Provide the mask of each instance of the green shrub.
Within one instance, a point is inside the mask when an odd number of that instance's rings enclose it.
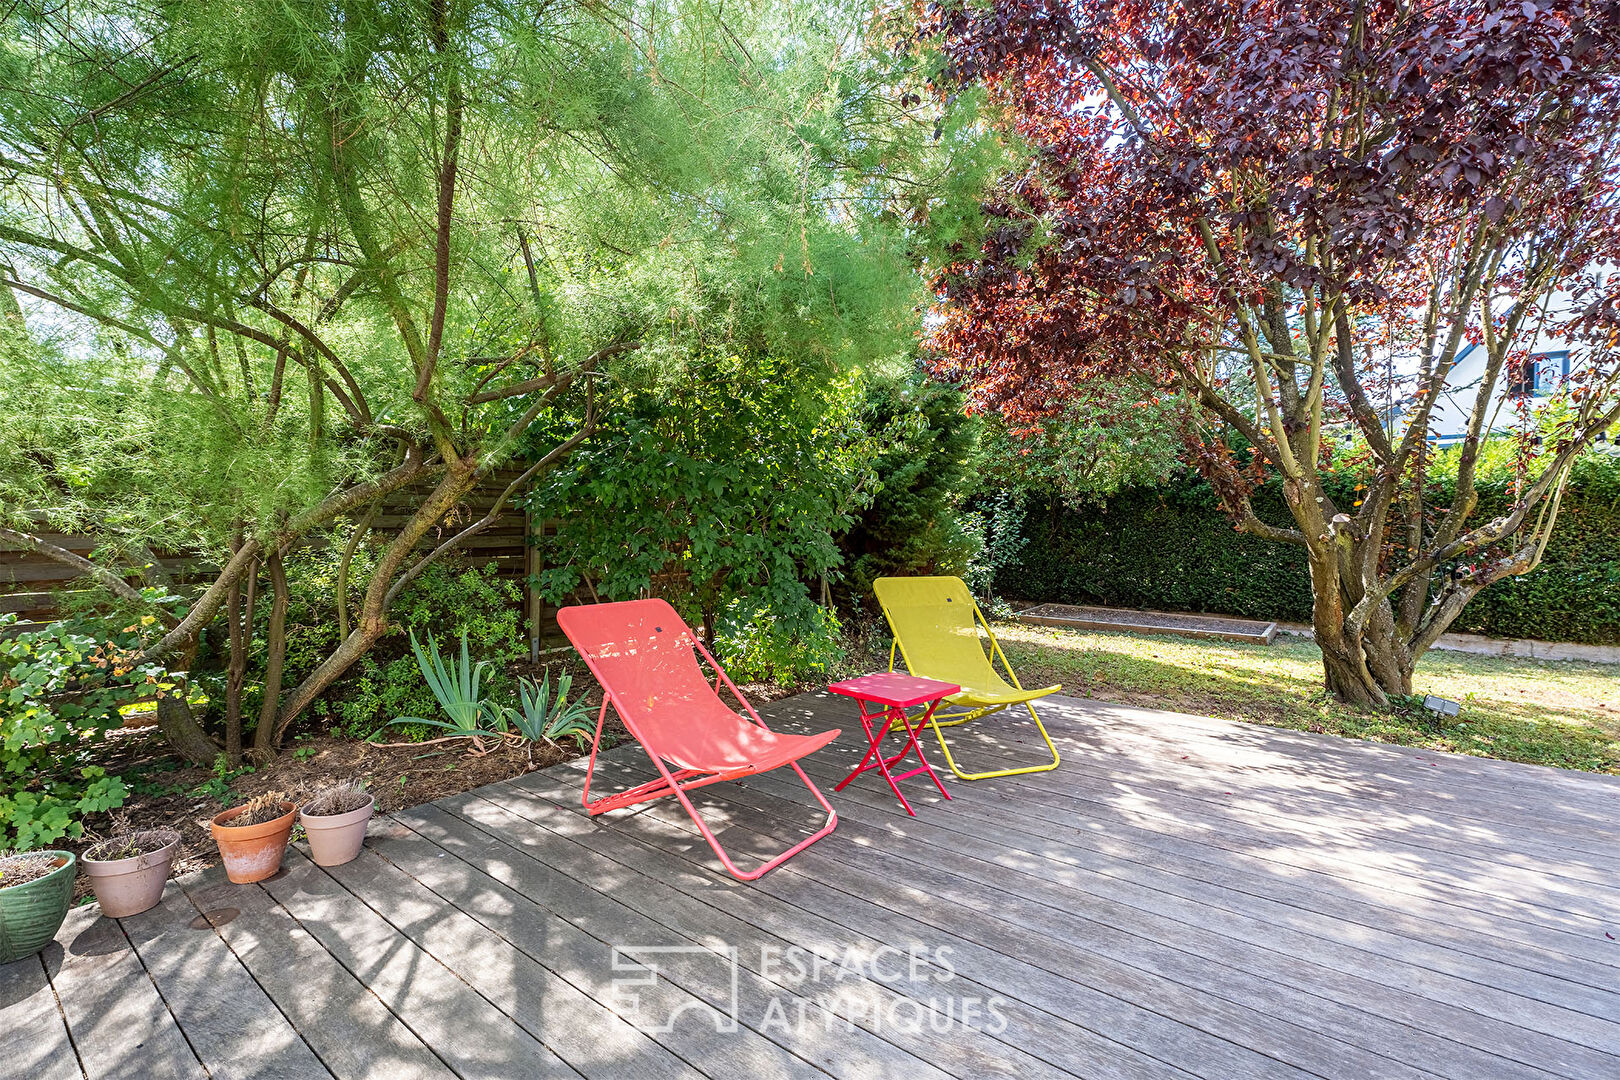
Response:
[[[355,665],[351,677],[342,681],[313,709],[341,732],[363,739],[397,716],[434,716],[438,706],[409,647],[409,637],[453,640],[465,632],[472,655],[492,662],[484,688],[496,700],[515,695],[514,685],[504,667],[508,662],[526,657],[527,645],[522,616],[522,592],[517,582],[498,577],[494,567],[472,568],[452,559],[433,564],[403,590],[390,613],[390,632]],[[298,635],[336,634],[332,626],[298,624]],[[403,729],[413,735],[427,734],[427,728],[414,726]],[[293,651],[290,633],[289,654]]]
[[[844,658],[839,619],[831,610],[811,605],[808,610],[794,609],[798,617],[783,617],[773,612],[740,602],[732,604],[723,614],[717,625],[716,655],[734,681],[769,681],[787,686],[825,678]]]
[[[563,603],[586,599],[621,600],[656,594],[668,598],[706,639],[719,640],[718,622],[728,610],[767,611],[792,623],[812,617],[821,583],[835,580],[842,557],[832,537],[846,530],[870,497],[873,440],[858,420],[859,374],[836,375],[819,364],[794,363],[748,350],[694,357],[685,381],[672,387],[629,387],[605,405],[595,430],[561,466],[537,483],[531,506],[560,520],[555,534],[538,541],[544,565],[533,584],[549,601]]]
[[[1032,496],[1022,522],[1023,550],[995,570],[996,587],[1005,594],[1027,600],[1220,613],[1309,623],[1313,597],[1303,550],[1237,532],[1219,508],[1213,491],[1200,478],[1184,476],[1156,487],[1126,489],[1099,504],[1073,506],[1054,496]],[[1591,455],[1578,462],[1563,499],[1559,520],[1539,569],[1488,587],[1465,608],[1451,630],[1493,636],[1604,644],[1620,644],[1620,460]],[[1511,477],[1503,465],[1487,470],[1479,482],[1480,503],[1473,520],[1484,521],[1506,512],[1513,500]],[[1275,480],[1255,494],[1256,513],[1267,521],[1290,523]],[[1345,467],[1331,475],[1323,486],[1346,508],[1356,503],[1357,470]],[[1435,461],[1433,484],[1443,506],[1455,477],[1455,454],[1443,451]]]
[[[124,781],[91,763],[93,752],[110,731],[123,725],[120,706],[153,693],[164,670],[157,665],[133,663],[131,657],[156,621],[120,628],[114,623],[82,617],[56,622],[43,629],[0,639],[0,847],[24,850],[45,846],[64,836],[76,838],[82,834],[82,815],[120,807],[130,791]],[[17,621],[15,614],[0,615],[0,634]]]
[[[839,539],[846,567],[847,607],[876,608],[870,583],[878,577],[939,574],[962,575],[982,557],[986,538],[983,520],[962,512],[958,504],[965,489],[971,488],[970,463],[978,436],[978,422],[963,413],[964,396],[953,388],[912,375],[901,379],[875,381],[866,387],[861,407],[861,422],[874,439],[873,465],[878,485],[874,500],[856,516],[853,526]]]

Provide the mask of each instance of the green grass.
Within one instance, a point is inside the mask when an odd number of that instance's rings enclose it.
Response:
[[[1462,702],[1461,715],[1441,722],[1413,702],[1389,711],[1360,710],[1334,702],[1324,691],[1319,649],[1307,639],[1280,638],[1270,647],[1167,637],[1054,629],[1010,624],[997,624],[996,634],[1024,686],[1061,682],[1068,693],[1116,702],[1274,726],[1575,769],[1620,774],[1620,666],[1568,661],[1545,661],[1432,651],[1420,661],[1413,684],[1416,695],[1432,694]]]

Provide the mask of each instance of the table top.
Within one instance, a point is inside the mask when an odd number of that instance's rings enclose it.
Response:
[[[960,692],[960,685],[899,673],[875,673],[844,680],[827,686],[830,692],[866,701],[902,708],[934,701]]]

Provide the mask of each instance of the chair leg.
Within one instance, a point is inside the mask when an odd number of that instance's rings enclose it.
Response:
[[[942,717],[938,717],[934,722],[939,727],[947,727],[960,725],[979,718],[997,713],[1005,709],[1007,705],[995,705],[980,708],[960,713],[947,713]],[[893,721],[890,726],[891,731],[901,730],[899,721]]]
[[[1059,754],[1033,707],[1032,703],[1024,703],[1042,736],[1052,756],[1051,763],[1017,768],[971,773],[964,772],[955,761],[938,723],[933,723],[934,731],[948,765],[957,777],[964,780],[975,780],[1047,771],[1057,768],[1060,763]],[[953,723],[959,723],[964,721],[948,721],[946,727]]]
[[[726,852],[682,789],[675,785],[674,793],[726,870],[742,881],[752,881],[764,875],[813,843],[831,833],[837,825],[837,813],[820,791],[803,771],[798,761],[788,763],[827,812],[826,822],[820,830],[751,870],[741,870]]]

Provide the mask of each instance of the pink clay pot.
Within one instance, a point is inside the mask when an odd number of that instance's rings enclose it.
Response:
[[[122,918],[141,913],[155,906],[161,899],[165,884],[178,852],[182,834],[172,829],[161,830],[172,835],[172,839],[158,850],[127,858],[109,860],[81,859],[79,864],[90,881],[103,915],[112,918]]]
[[[300,810],[299,817],[309,843],[312,860],[319,866],[326,867],[344,864],[356,858],[361,850],[369,821],[375,809],[375,798],[371,797],[364,806],[352,811],[334,815],[312,816]]]

